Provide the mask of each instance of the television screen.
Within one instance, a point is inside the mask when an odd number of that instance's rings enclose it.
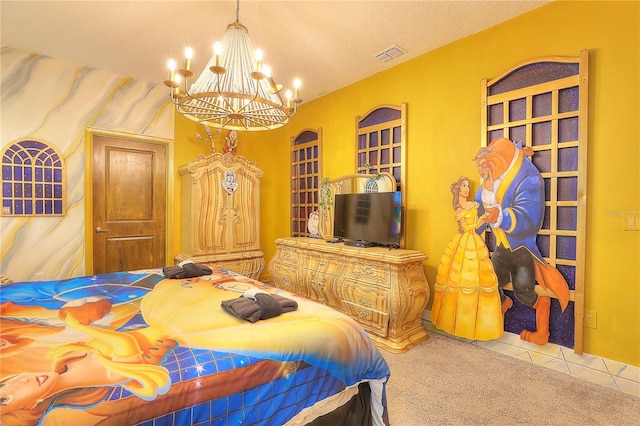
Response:
[[[395,192],[362,193],[352,194],[336,194],[334,201],[334,236],[347,240],[365,243],[366,242],[387,246],[399,246],[401,233],[402,196],[400,191]]]

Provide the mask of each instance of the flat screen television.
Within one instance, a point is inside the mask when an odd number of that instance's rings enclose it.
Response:
[[[351,194],[336,194],[334,200],[334,237],[342,238],[346,244],[365,247],[373,245],[395,247],[399,247],[401,235],[402,203],[402,195],[400,191],[394,192],[359,193]]]

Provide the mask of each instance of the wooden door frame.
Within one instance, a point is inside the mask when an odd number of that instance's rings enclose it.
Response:
[[[84,197],[85,219],[85,231],[84,235],[85,243],[85,270],[87,275],[93,275],[93,238],[94,234],[93,223],[93,168],[94,136],[102,136],[126,139],[143,142],[165,145],[167,149],[166,166],[166,172],[167,180],[166,185],[165,222],[165,260],[173,257],[168,255],[174,252],[175,245],[174,238],[174,169],[174,140],[150,136],[126,133],[93,128],[85,128],[85,193]]]

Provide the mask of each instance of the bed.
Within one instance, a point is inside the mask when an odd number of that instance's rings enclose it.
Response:
[[[113,273],[46,282],[4,283],[0,288],[1,327],[0,376],[0,422],[3,426],[32,424],[45,425],[67,424],[82,425],[178,425],[389,425],[385,389],[390,372],[385,360],[361,327],[348,317],[320,304],[213,265],[212,273],[193,278],[167,279],[162,269]],[[267,305],[261,305],[260,318],[248,318],[228,308],[231,304],[257,294],[288,307],[266,316]]]

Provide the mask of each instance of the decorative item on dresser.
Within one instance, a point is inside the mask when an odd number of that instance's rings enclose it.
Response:
[[[359,248],[318,239],[298,237],[276,239],[276,253],[269,265],[269,271],[275,286],[293,292],[329,306],[348,315],[360,324],[377,344],[386,350],[397,353],[405,352],[417,344],[428,339],[428,335],[422,324],[422,315],[429,298],[429,286],[424,274],[423,262],[429,258],[423,253],[415,250],[389,249],[381,247]]]
[[[196,263],[212,263],[257,280],[265,267],[264,253],[260,249],[260,188],[263,172],[254,161],[229,153],[214,153],[208,156],[202,155],[178,169],[182,179],[182,230],[181,241],[182,252],[175,257],[176,262],[191,260]]]

